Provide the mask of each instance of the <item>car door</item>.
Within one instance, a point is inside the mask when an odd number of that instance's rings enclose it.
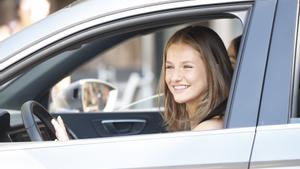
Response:
[[[200,1],[176,1],[169,4],[157,5],[127,11],[139,13],[133,17],[123,18],[114,22],[96,25],[90,25],[90,32],[81,30],[88,36],[95,35],[95,32],[106,37],[113,37],[114,33],[108,33],[118,30],[125,34],[133,29],[143,29],[150,23],[161,23],[183,19],[193,19],[197,17],[207,19],[222,14],[227,15],[247,11],[248,16],[245,24],[241,47],[239,53],[239,59],[235,72],[225,118],[226,129],[211,131],[162,133],[147,135],[77,140],[66,142],[21,143],[17,145],[10,144],[0,147],[0,159],[4,159],[0,165],[4,168],[32,167],[41,168],[64,168],[240,168],[248,168],[254,139],[259,109],[260,99],[263,83],[271,35],[277,0],[239,1]],[[76,36],[60,43],[69,43],[82,37],[83,35]],[[39,59],[44,59],[37,54],[32,57],[31,63]],[[99,26],[99,31],[93,28]],[[18,163],[12,163],[18,159]],[[145,13],[142,11],[151,11]]]
[[[276,9],[276,16],[273,29],[268,60],[264,85],[264,88],[262,92],[262,99],[258,124],[251,160],[250,168],[299,168],[300,154],[300,150],[298,144],[300,140],[299,134],[300,130],[299,119],[299,63],[299,31],[298,27],[299,13],[299,1],[295,0],[287,1],[279,0]]]

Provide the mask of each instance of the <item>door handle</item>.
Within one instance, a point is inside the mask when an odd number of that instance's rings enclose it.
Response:
[[[146,120],[140,119],[119,119],[121,120],[115,119],[117,120],[102,120],[101,122],[108,135],[113,136],[129,135],[133,135],[138,134],[142,132],[146,124]]]

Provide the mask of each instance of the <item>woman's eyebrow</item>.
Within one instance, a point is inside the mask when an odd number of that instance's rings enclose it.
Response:
[[[188,63],[193,63],[193,61],[184,61],[182,62],[183,64]]]
[[[182,63],[193,63],[195,61],[189,60],[185,60],[181,61],[178,62]],[[174,63],[172,61],[166,60],[166,63]]]

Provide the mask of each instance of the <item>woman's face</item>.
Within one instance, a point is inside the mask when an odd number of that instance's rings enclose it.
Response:
[[[170,46],[167,51],[165,70],[165,81],[176,102],[179,103],[185,103],[188,105],[197,105],[201,99],[202,94],[207,90],[207,76],[206,72],[205,65],[200,56],[200,53],[188,45],[181,43],[175,43]]]

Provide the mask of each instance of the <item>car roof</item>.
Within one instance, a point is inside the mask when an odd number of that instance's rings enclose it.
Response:
[[[158,5],[169,5],[175,2],[194,4],[205,3],[225,3],[232,2],[249,1],[253,0],[150,0],[111,0],[107,1],[91,0],[80,0],[82,1],[77,1],[62,9],[50,15],[44,19],[17,33],[12,36],[4,41],[0,42],[0,71],[4,69],[11,64],[23,58],[22,56],[16,57],[11,58],[11,57],[24,50],[30,47],[40,41],[47,39],[56,34],[72,27],[81,23],[93,20],[102,16],[107,16],[115,14],[120,12],[125,11]]]
[[[149,1],[145,0],[112,0],[103,2],[98,0],[81,0],[74,3],[50,15],[44,19],[19,32],[7,39],[0,43],[0,52],[1,50],[0,62],[7,57],[11,55],[15,52],[21,50],[23,46],[26,46],[46,36],[50,35],[59,30],[65,29],[80,22],[94,18],[102,15],[103,16],[111,14],[115,12],[125,11],[126,10],[143,6],[147,6],[153,4],[157,4],[160,0],[153,0]],[[161,2],[168,2],[171,0],[165,0]]]

